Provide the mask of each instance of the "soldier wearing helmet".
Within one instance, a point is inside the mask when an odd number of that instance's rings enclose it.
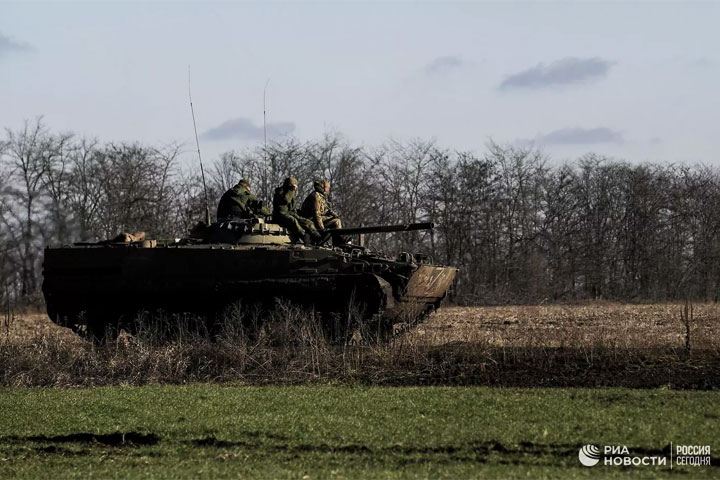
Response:
[[[218,205],[216,218],[220,221],[227,221],[236,218],[251,218],[255,216],[266,216],[272,213],[256,196],[251,193],[251,188],[249,182],[243,178],[236,185],[223,194]]]
[[[307,246],[313,241],[319,242],[322,238],[315,227],[313,222],[297,214],[296,209],[296,196],[298,183],[297,179],[293,177],[285,178],[283,185],[275,189],[273,200],[273,222],[277,223],[287,229],[293,241],[302,239]]]
[[[314,191],[309,194],[304,201],[300,210],[302,216],[311,220],[317,230],[321,233],[330,230],[342,228],[342,223],[337,213],[332,209],[328,199],[328,195],[330,190],[330,182],[326,180],[318,180],[313,181]],[[333,244],[345,243],[345,239],[338,235],[333,237]]]

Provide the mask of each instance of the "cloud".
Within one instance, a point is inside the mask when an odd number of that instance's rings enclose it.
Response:
[[[250,119],[244,118],[238,118],[225,121],[220,125],[205,132],[201,135],[201,138],[209,140],[260,140],[264,138],[263,126],[255,126]],[[294,122],[267,123],[267,137],[274,137],[286,135],[291,133],[295,130],[296,126]]]
[[[34,49],[28,44],[16,41],[11,38],[0,33],[0,56],[1,56],[7,53],[19,52],[17,53],[29,52]]]
[[[620,144],[626,142],[622,133],[605,127],[587,129],[575,127],[556,130],[544,135],[540,135],[534,139],[520,139],[515,142],[518,146],[527,147],[538,145],[581,145],[604,144]]]
[[[436,58],[425,67],[425,72],[430,75],[435,74],[441,74],[461,67],[464,65],[464,61],[460,57],[454,56],[444,56]]]
[[[509,76],[500,85],[500,89],[521,88],[540,88],[552,86],[585,83],[606,76],[610,68],[616,63],[596,57],[583,59],[572,57],[568,57],[546,65],[541,63],[534,67]]]
[[[718,62],[714,59],[706,57],[701,57],[691,61],[690,64],[691,66],[699,68],[709,68],[717,66]]]

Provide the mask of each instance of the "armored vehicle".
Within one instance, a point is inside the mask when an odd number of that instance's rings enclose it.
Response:
[[[122,328],[131,331],[141,312],[163,311],[172,314],[194,314],[211,322],[236,303],[268,305],[283,300],[307,306],[327,317],[342,317],[352,303],[378,331],[389,333],[398,323],[411,324],[438,306],[445,296],[456,274],[456,268],[434,264],[429,256],[404,252],[395,259],[357,244],[338,242],[338,246],[309,246],[292,243],[284,228],[259,218],[198,225],[188,238],[164,240],[136,240],[130,238],[46,248],[43,266],[44,275],[43,290],[49,317],[56,323],[101,339],[107,331]],[[433,224],[407,224],[334,230],[334,235],[352,236],[371,233],[431,229]]]

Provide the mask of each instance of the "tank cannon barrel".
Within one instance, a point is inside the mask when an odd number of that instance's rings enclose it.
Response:
[[[381,233],[384,232],[396,232],[420,230],[430,230],[434,228],[434,223],[430,222],[425,222],[423,223],[397,224],[398,225],[383,225],[345,228],[332,230],[333,234],[349,235],[354,234]]]

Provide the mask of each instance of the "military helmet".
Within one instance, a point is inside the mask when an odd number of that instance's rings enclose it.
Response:
[[[240,179],[238,183],[238,186],[243,186],[249,188],[251,187],[250,183],[245,179]]]
[[[326,184],[330,183],[325,180],[316,179],[313,183],[314,190],[318,192],[323,193],[325,192]]]
[[[289,177],[287,178],[286,178],[283,184],[283,188],[289,189],[293,187],[298,185],[298,180],[294,177]]]

